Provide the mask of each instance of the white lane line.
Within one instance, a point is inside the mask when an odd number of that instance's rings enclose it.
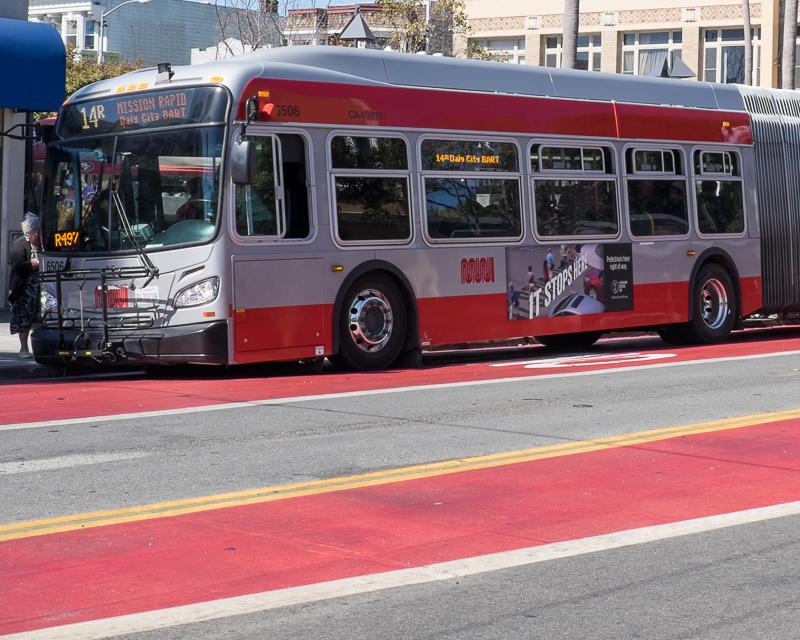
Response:
[[[799,355],[800,350],[761,354],[639,365],[589,371],[576,371],[539,375],[524,375],[515,377],[396,387],[392,388],[286,397],[205,405],[192,407],[87,417],[25,422],[0,425],[0,432],[5,431],[74,425],[187,414],[276,405],[292,404],[305,402],[437,390],[453,388],[515,383],[576,377],[616,374],[647,369],[698,365]],[[525,359],[515,363],[522,368],[531,361]]]
[[[113,462],[136,459],[152,455],[146,452],[125,452],[123,453],[113,453],[81,454],[39,459],[0,463],[0,475],[7,475],[25,473],[46,471]]]
[[[269,610],[374,592],[387,589],[452,580],[457,578],[525,566],[548,561],[615,549],[790,516],[800,515],[800,501],[636,529],[580,539],[428,565],[416,568],[399,570],[211,601],[1,636],[0,640],[92,640],[161,629],[242,615],[259,613]]]

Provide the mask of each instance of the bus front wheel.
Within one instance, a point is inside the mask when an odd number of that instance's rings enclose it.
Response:
[[[408,319],[403,297],[395,283],[388,277],[376,273],[360,279],[349,288],[339,311],[339,352],[330,358],[337,367],[352,370],[376,370],[388,368],[397,360],[405,342],[408,325]]]

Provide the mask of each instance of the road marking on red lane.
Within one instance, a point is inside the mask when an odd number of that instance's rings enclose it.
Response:
[[[616,532],[608,534],[421,566],[335,580],[143,612],[0,636],[4,640],[96,640],[257,613],[282,608],[418,585],[451,581],[470,576],[533,565],[539,563],[715,531],[726,528],[763,522],[784,517],[800,515],[800,501],[701,518]]]
[[[547,545],[571,543],[616,534],[623,536],[617,546],[645,541],[619,533],[672,524],[674,535],[795,514],[800,496],[800,416],[788,419],[579,453],[421,477],[394,482],[166,517],[0,542],[0,633],[15,633],[180,607],[415,568],[423,572],[446,562],[471,560],[474,571],[505,568],[487,555],[516,551],[529,558]],[[292,604],[290,591],[266,597],[275,607]],[[183,623],[205,618],[202,607],[184,610]],[[115,633],[130,632],[126,625],[137,618],[119,618]],[[746,512],[698,525],[694,520]],[[228,616],[243,612],[221,605]],[[332,587],[327,598],[346,594]],[[375,577],[377,588],[392,586]]]
[[[669,359],[678,357],[678,353],[660,352],[631,352],[615,354],[587,354],[575,356],[566,356],[525,361],[517,361],[509,363],[492,363],[493,367],[522,367],[526,369],[553,369],[587,367],[591,367],[599,365],[633,364],[640,364],[651,361]]]
[[[678,352],[668,360],[647,358],[647,353],[636,353],[641,364],[629,365],[631,354],[623,361],[608,363],[595,361],[577,371],[575,366],[564,368],[563,359],[547,369],[529,369],[530,359],[504,363],[486,363],[370,374],[334,375],[258,380],[244,379],[167,382],[148,380],[131,381],[126,384],[96,383],[74,386],[62,383],[54,389],[45,384],[31,390],[31,385],[20,385],[21,395],[6,394],[8,387],[0,387],[18,416],[26,416],[25,420],[0,424],[0,431],[41,428],[166,416],[378,395],[416,392],[559,378],[619,374],[644,369],[699,365],[800,355],[800,349],[746,353],[714,357],[710,355],[727,346],[741,352],[741,345],[719,345],[715,347],[694,348]],[[125,403],[143,406],[152,405],[169,407],[152,410],[124,411]],[[320,389],[320,393],[304,394],[310,386]],[[518,367],[519,372],[508,377],[508,368]],[[704,357],[689,359],[699,348]],[[754,343],[759,350],[769,343],[763,343]],[[792,347],[800,344],[800,340],[791,340]],[[177,385],[173,391],[167,387],[171,384]],[[265,384],[272,388],[265,393]],[[423,382],[419,384],[402,384],[409,382]],[[224,398],[237,399],[230,403]]]
[[[460,472],[489,468],[626,446],[637,446],[673,438],[748,427],[800,418],[800,408],[737,417],[692,424],[668,427],[587,440],[570,441],[540,447],[389,469],[351,476],[339,477],[225,493],[102,511],[0,525],[0,542],[10,540],[130,522],[160,518],[284,499],[373,486]]]

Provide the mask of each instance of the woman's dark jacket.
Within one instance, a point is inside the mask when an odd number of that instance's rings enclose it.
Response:
[[[10,260],[11,266],[9,284],[9,300],[12,304],[22,295],[29,277],[33,274],[34,270],[31,263],[31,247],[30,242],[23,236],[19,236],[13,243],[10,252]]]

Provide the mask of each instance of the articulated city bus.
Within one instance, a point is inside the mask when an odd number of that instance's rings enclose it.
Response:
[[[748,314],[800,311],[799,105],[793,94],[765,89],[549,69],[331,47],[289,47],[198,66],[142,70],[80,89],[62,108],[48,153],[44,205],[44,279],[59,302],[34,336],[35,356],[43,364],[87,359],[108,364],[208,363],[220,365],[329,357],[338,365],[363,370],[384,368],[427,347],[534,337],[546,345],[585,347],[609,330],[652,328],[668,341],[721,342]]]

